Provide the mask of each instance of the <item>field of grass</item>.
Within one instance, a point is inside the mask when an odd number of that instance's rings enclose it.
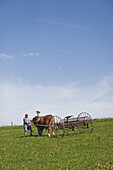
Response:
[[[63,170],[71,170],[75,169],[79,170],[92,169],[90,170],[97,169],[113,169],[113,119],[102,119],[100,120],[94,120],[94,129],[92,133],[79,133],[66,135],[62,139],[49,137],[47,135],[47,131],[43,137],[37,137],[37,129],[33,125],[33,135],[31,138],[28,131],[28,136],[26,139],[24,136],[23,126],[0,127],[0,169],[8,169],[15,170],[13,169],[19,170],[23,169],[27,170],[32,169],[44,169],[55,170],[59,169]]]

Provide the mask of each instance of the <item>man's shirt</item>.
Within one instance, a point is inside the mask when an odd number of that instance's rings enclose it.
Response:
[[[28,118],[24,118],[23,121],[23,122],[24,125],[28,123],[25,122],[30,122],[30,119]]]

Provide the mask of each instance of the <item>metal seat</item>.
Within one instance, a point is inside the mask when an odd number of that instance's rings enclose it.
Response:
[[[73,116],[71,114],[70,116],[69,116],[64,117],[68,119]]]

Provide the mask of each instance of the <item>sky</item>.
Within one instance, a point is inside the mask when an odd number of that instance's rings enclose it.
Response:
[[[16,125],[21,125],[25,113],[28,113],[30,118],[36,116],[36,109],[41,111],[41,116],[48,114],[56,115],[62,118],[68,115],[74,115],[76,118],[80,112],[88,112],[93,118],[100,118],[113,117],[113,0],[32,0],[0,0],[0,126],[11,125],[11,121]]]

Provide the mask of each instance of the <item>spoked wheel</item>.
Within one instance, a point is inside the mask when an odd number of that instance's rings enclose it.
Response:
[[[55,136],[58,137],[63,137],[64,135],[64,131],[65,133],[64,128],[64,124],[63,120],[59,117],[58,116],[54,116],[55,124]]]
[[[77,118],[78,125],[78,129],[81,133],[82,132],[86,130],[86,132],[90,132],[90,134],[93,130],[93,121],[91,116],[89,116],[91,115],[86,112],[83,112],[79,114]]]

